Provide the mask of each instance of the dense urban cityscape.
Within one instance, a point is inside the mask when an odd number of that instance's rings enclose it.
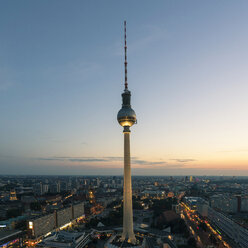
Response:
[[[119,176],[104,177],[100,176],[1,176],[0,181],[0,236],[0,247],[103,247],[109,238],[120,229],[122,222],[122,205],[123,177]],[[242,177],[199,177],[191,176],[165,177],[159,176],[153,177],[133,176],[133,189],[134,231],[141,236],[146,236],[146,247],[161,247],[166,244],[170,247],[235,247],[246,248],[248,243],[248,178]],[[67,246],[63,246],[66,242]]]
[[[248,144],[247,91],[248,38],[247,31],[248,16],[247,12],[248,2],[240,0],[234,1],[154,1],[136,0],[119,1],[15,0],[10,1],[2,0],[0,4],[0,170],[0,248],[231,248],[248,248]]]

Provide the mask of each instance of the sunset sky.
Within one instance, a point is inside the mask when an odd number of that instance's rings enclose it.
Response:
[[[181,1],[170,0],[152,1],[138,0],[134,1],[98,0],[89,1],[49,0],[36,1],[30,0],[1,0],[0,5],[0,174],[26,174],[121,175],[123,166],[123,132],[116,119],[117,113],[121,107],[121,94],[124,88],[123,21],[127,20],[128,66],[128,76],[129,88],[132,93],[132,106],[137,115],[138,123],[131,128],[131,150],[133,175],[248,175],[248,17],[247,13],[248,1],[236,0]]]

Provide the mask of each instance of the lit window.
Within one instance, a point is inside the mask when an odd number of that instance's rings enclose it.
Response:
[[[33,222],[29,222],[29,229],[33,229]]]

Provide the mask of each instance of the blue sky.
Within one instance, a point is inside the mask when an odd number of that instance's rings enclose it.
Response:
[[[190,1],[67,1],[62,0],[46,1],[3,1],[0,5],[0,174],[122,174],[123,141],[122,130],[116,120],[116,115],[121,106],[121,93],[123,89],[124,68],[123,63],[123,21],[127,19],[128,47],[128,77],[129,87],[132,92],[132,105],[137,114],[138,124],[132,128],[132,138],[133,174],[156,174],[173,175],[177,174],[248,175],[248,118],[246,113],[248,105],[247,91],[248,37],[247,30],[248,18],[247,13],[248,1]]]

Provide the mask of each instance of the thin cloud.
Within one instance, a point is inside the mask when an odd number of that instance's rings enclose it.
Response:
[[[109,156],[111,157],[104,157],[110,161],[123,161],[123,157],[113,157]]]
[[[80,159],[76,158],[72,158],[74,159],[68,159],[68,161],[75,162],[105,162],[108,160],[97,158],[82,158],[84,159],[80,158],[82,159],[78,158]]]
[[[184,163],[198,161],[195,159],[170,159],[172,160],[180,163]]]
[[[56,160],[57,161],[61,161],[64,159],[56,158],[35,158],[36,160],[47,161],[51,161]]]
[[[105,162],[109,160],[103,158],[87,157],[49,157],[47,158],[36,158],[37,160],[52,161],[62,161],[79,162]]]
[[[133,162],[131,163],[142,165],[159,165],[167,163],[165,161],[161,161],[157,162],[158,161],[153,161],[143,160],[135,159],[131,161]]]
[[[100,162],[118,162],[123,161],[123,157],[114,156],[104,157],[66,157],[63,156],[59,157],[45,157],[35,158],[36,160],[45,161],[60,161],[79,162],[85,162],[89,163]],[[143,160],[137,158],[137,157],[133,157],[131,158],[132,164],[141,165],[162,165],[168,163],[165,161],[155,161]]]

